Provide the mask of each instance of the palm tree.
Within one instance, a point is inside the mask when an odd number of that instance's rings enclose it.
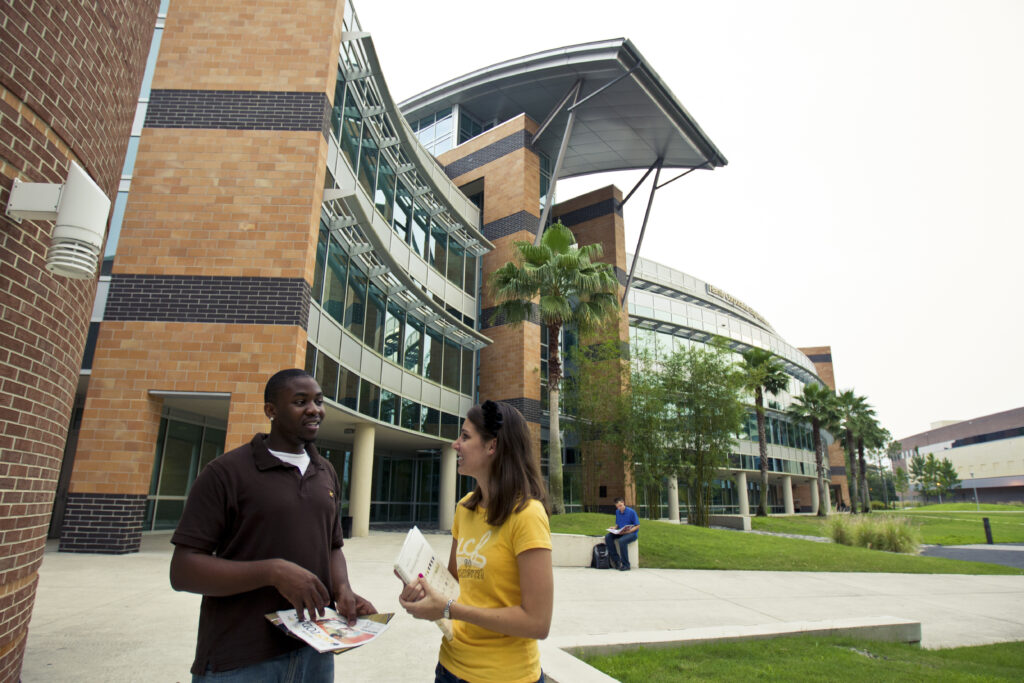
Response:
[[[875,410],[865,404],[864,408],[859,415],[856,434],[859,463],[859,472],[863,511],[867,513],[871,513],[870,494],[866,478],[866,465],[865,450],[881,448],[890,437],[889,432],[880,426],[875,417]]]
[[[759,446],[761,491],[757,516],[768,516],[768,463],[764,408],[764,392],[775,396],[788,386],[789,378],[779,360],[767,350],[752,348],[743,353],[743,361],[741,367],[744,374],[744,387],[754,394]]]
[[[535,308],[548,334],[549,480],[549,490],[553,513],[564,513],[562,464],[559,428],[559,393],[562,370],[559,348],[560,330],[570,324],[582,335],[594,333],[618,313],[618,282],[610,264],[592,262],[603,254],[600,244],[578,246],[574,234],[559,221],[546,228],[538,246],[526,241],[515,241],[516,260],[508,262],[491,275],[488,282],[496,302],[496,309],[492,320],[502,319],[515,326],[534,318]]]
[[[836,398],[834,393],[822,384],[811,383],[804,386],[801,395],[794,397],[787,413],[796,420],[811,423],[813,444],[815,453],[818,495],[819,504],[817,514],[822,517],[827,516],[828,512],[826,503],[827,497],[823,463],[824,453],[820,430],[834,423],[837,415],[835,406]]]
[[[844,433],[844,449],[846,453],[848,466],[847,478],[850,495],[850,504],[851,512],[856,514],[860,498],[857,468],[857,454],[855,449],[856,435],[862,411],[866,408],[870,410],[867,405],[865,397],[856,395],[853,390],[845,390],[837,395],[838,426]]]

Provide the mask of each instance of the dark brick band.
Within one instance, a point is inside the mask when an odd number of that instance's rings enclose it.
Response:
[[[554,217],[568,227],[598,218],[612,214],[622,215],[622,208],[620,203],[616,200],[612,198],[559,215]]]
[[[839,476],[846,476],[846,466],[839,466],[833,465],[829,467],[830,473],[830,477]]]
[[[529,145],[532,137],[526,130],[520,130],[458,160],[446,166],[444,170],[449,177],[453,179]]]
[[[310,287],[303,279],[125,274],[112,277],[104,319],[118,321],[158,321],[237,324],[308,325]]]
[[[502,326],[508,324],[503,314],[499,314],[494,318],[496,307],[491,307],[481,311],[480,326],[480,331],[490,328]],[[539,313],[535,306],[531,318],[523,322],[540,325],[540,320]]]
[[[481,233],[489,240],[493,241],[522,231],[526,231],[535,236],[539,223],[539,217],[533,215],[526,211],[521,211],[483,225]]]
[[[152,90],[144,126],[151,128],[177,128],[245,130],[318,131],[326,134],[330,120],[330,103],[325,93],[303,92],[215,91],[192,90]]]
[[[808,359],[815,363],[832,362],[832,358],[830,352],[825,354],[813,354],[808,356]]]
[[[139,551],[147,495],[140,495],[86,493],[69,493],[59,547],[59,552],[113,554],[126,554]]]
[[[520,411],[527,422],[538,424],[542,424],[542,413],[541,402],[535,399],[519,398],[504,398],[499,400],[510,405]]]

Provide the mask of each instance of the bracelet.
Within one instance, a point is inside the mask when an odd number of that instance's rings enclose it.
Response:
[[[443,611],[443,619],[451,619],[451,605],[455,602],[454,598],[448,600],[446,605]]]

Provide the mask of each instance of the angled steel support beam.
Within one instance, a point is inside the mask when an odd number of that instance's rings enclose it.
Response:
[[[537,131],[532,137],[531,145],[532,147],[542,135],[553,120],[562,110],[570,99],[575,100],[582,85],[582,79],[578,79],[574,84],[567,92],[559,102],[549,113],[540,125]]]
[[[621,80],[629,76],[639,67],[639,63],[637,63],[627,71],[599,88],[587,96],[583,99],[576,102],[569,107],[567,111],[571,111],[581,106],[590,99],[616,84]]]
[[[545,199],[545,203],[539,223],[534,242],[535,246],[539,245],[554,201],[557,181],[572,132],[576,114],[576,110],[570,109],[555,165],[553,169],[547,193]],[[577,81],[576,86],[573,90],[572,95],[574,100],[578,93],[582,81]]]
[[[622,201],[619,206],[621,207],[625,205],[625,204],[647,178],[650,174],[658,165],[661,160],[659,159],[653,163],[633,188]]]
[[[658,188],[658,182],[663,162],[663,158],[659,158],[656,163],[656,169],[655,176],[647,205],[645,214],[633,260],[625,286],[620,306],[624,311],[626,301],[628,297],[628,292],[632,282],[636,266],[639,258],[646,227],[648,222],[655,194]]]

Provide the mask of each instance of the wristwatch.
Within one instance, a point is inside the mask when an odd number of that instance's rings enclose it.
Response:
[[[454,598],[448,600],[444,608],[443,613],[443,619],[451,619],[451,605],[455,602]]]

